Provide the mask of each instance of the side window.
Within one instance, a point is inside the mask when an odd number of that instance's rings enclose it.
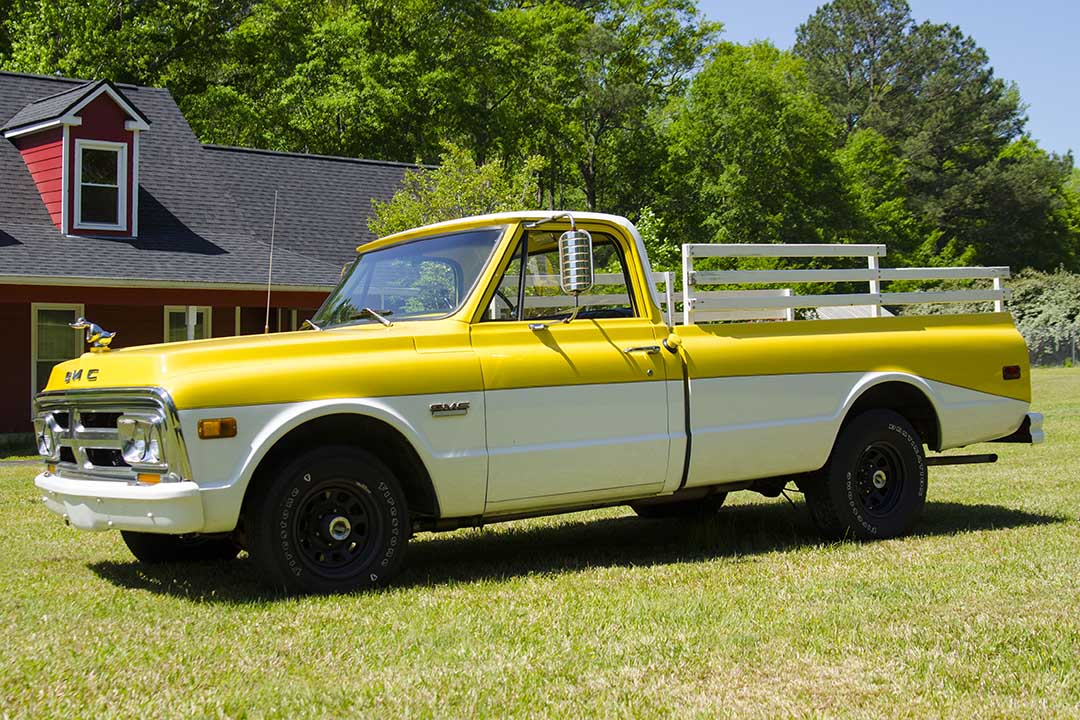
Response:
[[[528,250],[523,279],[521,269],[521,247],[517,247],[512,261],[501,279],[485,319],[500,321],[552,319],[565,319],[579,306],[578,318],[609,318],[632,317],[636,315],[622,251],[612,237],[604,234],[593,234],[593,247],[595,282],[588,294],[577,297],[567,294],[561,289],[559,271],[558,233],[544,232],[529,232],[527,236]],[[518,308],[523,289],[523,308]]]

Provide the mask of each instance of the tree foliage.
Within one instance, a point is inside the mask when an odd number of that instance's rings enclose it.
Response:
[[[1080,274],[1069,273],[1059,269],[1052,273],[1025,271],[1009,283],[1014,295],[1009,306],[1026,341],[1033,361],[1040,364],[1059,364],[1065,361],[1072,361],[1080,352]]]
[[[205,142],[423,163],[450,163],[429,187],[414,173],[406,190],[414,214],[384,207],[385,227],[426,219],[416,203],[421,196],[437,204],[430,217],[468,208],[523,206],[596,210],[625,214],[656,230],[658,265],[670,264],[666,252],[686,240],[781,242],[840,241],[888,243],[893,263],[940,264],[960,261],[1080,270],[1080,183],[1070,157],[1048,154],[1024,134],[1024,108],[1017,88],[995,76],[985,52],[956,26],[915,21],[906,0],[834,0],[823,5],[799,28],[794,51],[719,42],[721,26],[703,18],[694,0],[454,0],[0,0],[0,68],[168,87],[195,132]],[[455,205],[442,187],[460,188],[468,202]]]
[[[538,158],[529,158],[517,171],[508,171],[495,159],[479,165],[469,150],[450,145],[441,156],[439,166],[428,170],[419,168],[406,172],[402,188],[387,202],[374,201],[375,213],[369,225],[370,230],[380,237],[411,228],[466,216],[522,209],[535,203],[535,175],[543,162]]]
[[[765,43],[748,47],[726,44],[695,78],[685,98],[676,105],[665,137],[671,153],[666,176],[674,189],[673,206],[666,209],[672,230],[689,239],[728,242],[810,242],[843,239],[847,223],[847,210],[839,171],[833,157],[838,129],[827,111],[809,89],[799,60]],[[705,237],[694,237],[695,228],[704,228]]]
[[[914,21],[906,0],[835,0],[819,8],[798,30],[795,53],[804,58],[811,84],[842,125],[848,142],[871,130],[881,138],[874,145],[902,161],[902,189],[891,196],[902,201],[880,207],[901,224],[920,238],[937,237],[939,246],[923,248],[937,255],[949,244],[983,263],[1016,263],[1050,270],[1062,263],[1075,268],[1077,235],[1067,221],[1065,190],[1073,158],[1049,155],[1021,135],[1026,118],[1017,88],[996,77],[985,52],[956,26]],[[881,228],[881,218],[873,215],[863,219]],[[849,147],[841,155],[851,162],[854,158]],[[883,229],[896,229],[895,223],[886,223]]]

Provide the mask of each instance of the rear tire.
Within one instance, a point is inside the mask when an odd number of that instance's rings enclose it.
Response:
[[[141,562],[149,564],[218,561],[233,560],[241,549],[230,538],[217,536],[156,534],[131,531],[121,531],[121,535],[125,543],[134,556]]]
[[[825,538],[832,539],[844,537],[871,539],[896,537],[908,532],[921,515],[925,505],[927,482],[927,469],[920,436],[904,417],[891,410],[872,410],[855,417],[840,432],[826,467],[803,485],[807,505],[814,523]]]
[[[703,518],[717,513],[725,502],[728,493],[716,493],[699,499],[658,504],[634,504],[630,506],[639,517],[647,519],[693,518]]]
[[[400,569],[410,531],[407,506],[403,490],[390,469],[371,453],[347,446],[330,446],[309,451],[251,490],[253,494],[245,510],[249,530],[250,554],[264,579],[274,587],[288,592],[321,594],[359,591],[386,584]]]

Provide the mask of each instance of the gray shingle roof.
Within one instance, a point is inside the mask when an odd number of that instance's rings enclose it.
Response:
[[[117,86],[105,80],[94,82],[87,82],[33,101],[20,110],[0,127],[0,131],[6,131],[38,124],[62,117],[85,98],[106,85],[129,105],[142,120],[148,121],[147,117],[131,102]]]
[[[12,142],[0,139],[0,275],[11,275],[183,282],[263,284],[267,276],[274,189],[279,191],[278,221],[275,238],[273,283],[278,286],[330,286],[337,282],[342,264],[353,257],[356,246],[373,238],[367,230],[372,197],[387,199],[398,189],[407,165],[207,146],[200,144],[170,94],[164,89],[128,86],[123,89],[127,100],[141,111],[153,126],[140,139],[138,238],[65,237],[54,227],[20,154]],[[73,97],[88,85],[81,81],[0,72],[0,121],[43,98]]]
[[[415,166],[407,164],[266,151],[207,145],[205,149],[207,158],[238,205],[248,224],[268,237],[274,209],[274,191],[278,191],[276,242],[299,253],[340,266],[354,257],[356,246],[375,239],[367,226],[373,212],[372,199],[388,200],[401,185],[404,173]]]

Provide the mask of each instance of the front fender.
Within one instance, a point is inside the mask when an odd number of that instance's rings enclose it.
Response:
[[[188,446],[193,477],[204,499],[205,532],[225,532],[235,528],[247,488],[259,464],[276,443],[307,422],[326,416],[344,414],[360,415],[382,421],[396,430],[410,443],[429,472],[443,517],[482,513],[486,488],[486,462],[483,393],[446,393],[437,398],[437,402],[468,402],[469,414],[459,417],[433,418],[429,408],[433,397],[423,395],[388,398],[363,398],[333,399],[295,403],[184,410],[179,413]],[[197,432],[198,419],[233,416],[237,422],[237,436],[229,439],[199,440]]]

